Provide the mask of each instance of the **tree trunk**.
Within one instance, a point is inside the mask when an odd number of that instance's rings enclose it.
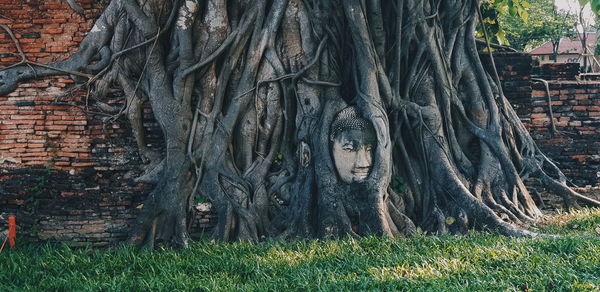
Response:
[[[112,0],[71,59],[34,70],[25,63],[0,71],[0,94],[8,93],[21,81],[35,77],[69,73],[85,77],[100,100],[110,85],[122,88],[127,96],[128,112],[142,157],[148,162],[147,173],[138,180],[156,183],[132,232],[131,242],[152,246],[158,241],[187,246],[192,197],[200,196],[214,204],[219,220],[213,236],[222,240],[260,240],[266,237],[330,237],[376,235],[411,235],[418,227],[432,233],[463,233],[472,228],[491,228],[508,235],[535,235],[520,227],[542,216],[523,183],[525,176],[536,175],[552,180],[554,189],[568,196],[577,195],[566,186],[561,172],[541,153],[503,95],[495,76],[484,71],[474,37],[479,2],[470,0],[392,1],[371,0],[177,1],[153,0]],[[145,148],[139,110],[141,102],[147,98],[163,131],[167,152],[163,158]]]

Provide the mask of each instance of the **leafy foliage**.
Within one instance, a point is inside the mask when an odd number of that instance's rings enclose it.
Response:
[[[600,0],[579,0],[579,4],[583,7],[585,5],[589,3],[591,5],[592,11],[593,11],[597,14],[599,14],[600,12]]]
[[[528,0],[528,2],[522,1],[515,9],[515,4],[509,5],[512,1],[496,1],[488,4],[489,8],[485,20],[487,29],[496,35],[496,43],[509,45],[518,50],[526,50],[538,46],[547,41],[551,41],[557,45],[560,39],[573,33],[576,22],[575,16],[571,15],[566,12],[557,10],[553,0]],[[486,10],[482,4],[482,14]],[[491,25],[492,21],[495,25]]]
[[[504,14],[499,17],[507,36],[507,40],[511,46],[519,50],[524,50],[536,47],[547,41],[553,42],[557,46],[559,40],[574,33],[574,27],[576,23],[576,17],[565,12],[557,10],[554,4],[553,0],[531,0],[531,8],[529,8],[529,18],[525,19],[508,14]]]
[[[234,290],[255,291],[357,291],[372,290],[407,291],[598,291],[600,284],[600,248],[597,228],[600,224],[600,209],[585,210],[556,215],[547,230],[566,235],[561,239],[543,238],[533,239],[511,238],[485,233],[474,233],[469,236],[416,237],[407,239],[379,238],[348,239],[325,241],[268,242],[258,245],[242,242],[227,244],[204,241],[195,242],[184,251],[166,250],[152,252],[128,246],[107,249],[75,248],[54,245],[30,246],[0,254],[0,291],[230,291]]]
[[[528,1],[520,0],[491,0],[489,1],[483,1],[480,6],[481,16],[487,32],[491,37],[491,42],[499,44],[508,44],[506,37],[506,32],[503,25],[500,20],[502,16],[507,15],[520,19],[523,21],[527,21],[529,17],[528,9],[532,6]],[[478,26],[477,38],[484,38],[484,33],[481,26]]]
[[[391,189],[398,193],[404,193],[406,190],[406,179],[400,176],[394,175],[390,183],[390,187],[393,188]]]

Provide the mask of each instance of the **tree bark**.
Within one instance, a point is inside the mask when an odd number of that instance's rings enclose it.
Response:
[[[430,233],[463,233],[472,228],[491,228],[508,235],[535,236],[521,225],[535,221],[542,215],[522,182],[527,175],[537,175],[557,183],[552,185],[564,195],[582,199],[565,185],[559,170],[541,153],[503,95],[496,76],[484,71],[474,37],[479,2],[472,0],[388,1],[372,0],[176,1],[154,0],[113,0],[80,45],[79,51],[66,61],[44,66],[23,63],[0,71],[0,95],[12,91],[21,81],[42,76],[73,73],[85,78],[100,100],[111,84],[123,89],[128,103],[126,114],[132,124],[141,155],[148,164],[147,173],[139,179],[155,183],[132,232],[131,243],[152,246],[158,241],[186,247],[193,197],[199,196],[213,203],[219,219],[213,236],[222,240],[261,240],[265,238],[328,237],[379,235],[411,235],[418,227]],[[366,179],[350,183],[343,182],[332,153],[332,126],[341,111],[352,105],[362,119],[373,129],[376,140],[370,153],[372,161]],[[147,99],[164,134],[166,152],[163,158],[145,148],[140,104]]]

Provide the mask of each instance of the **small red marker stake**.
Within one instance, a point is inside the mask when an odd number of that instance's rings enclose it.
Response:
[[[16,246],[16,217],[14,216],[9,216],[8,221],[8,228],[9,226],[8,235],[8,239],[11,249],[14,249]]]

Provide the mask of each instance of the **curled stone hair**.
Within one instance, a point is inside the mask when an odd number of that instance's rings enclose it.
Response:
[[[332,141],[341,133],[348,130],[356,130],[374,132],[374,129],[370,122],[360,116],[358,109],[354,106],[348,106],[339,112],[335,117],[331,125],[330,130],[330,140]]]

